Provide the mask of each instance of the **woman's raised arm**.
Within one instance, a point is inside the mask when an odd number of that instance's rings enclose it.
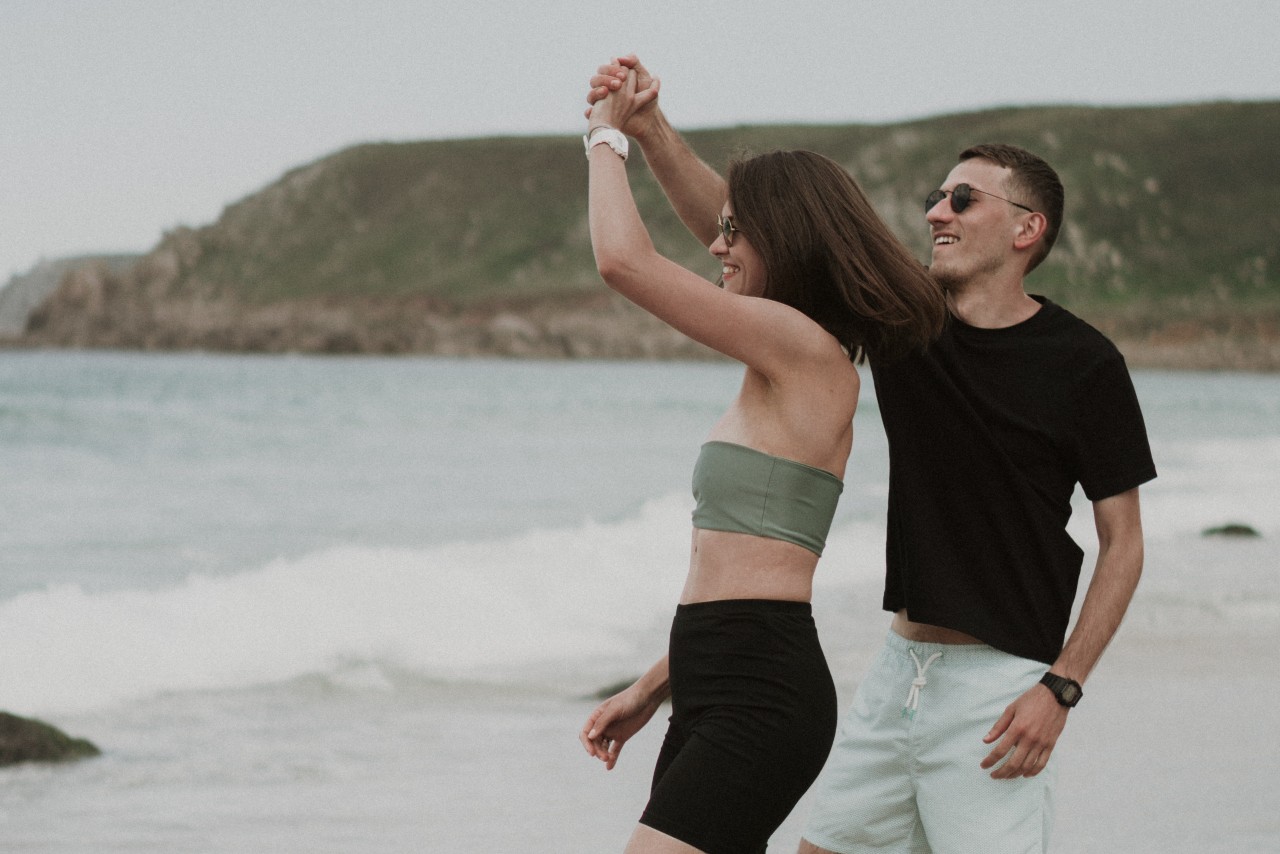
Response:
[[[608,144],[597,144],[589,150],[589,225],[597,269],[607,285],[690,338],[771,376],[779,375],[801,355],[825,344],[828,336],[802,313],[775,301],[727,292],[658,253],[639,214],[627,178],[625,162]],[[596,102],[592,110],[589,128],[612,127],[615,99],[637,99],[633,71],[622,90]]]

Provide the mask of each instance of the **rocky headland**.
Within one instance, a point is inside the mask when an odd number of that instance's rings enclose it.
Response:
[[[288,173],[265,189],[229,206],[214,224],[172,231],[150,252],[137,259],[81,259],[56,269],[59,283],[0,333],[7,346],[256,352],[418,354],[528,358],[712,358],[710,353],[608,292],[595,275],[586,223],[585,176],[580,145],[572,138],[511,138],[355,146]],[[1280,215],[1273,198],[1280,170],[1272,149],[1280,133],[1280,102],[1143,108],[1026,108],[988,111],[885,126],[754,127],[689,133],[689,142],[716,167],[739,152],[803,146],[832,156],[856,175],[882,216],[922,259],[929,254],[919,203],[965,145],[994,139],[1011,141],[1042,153],[1056,165],[1068,190],[1067,221],[1050,258],[1028,279],[1028,289],[1064,304],[1114,339],[1134,367],[1221,370],[1280,370]],[[685,231],[637,155],[631,174],[638,205],[660,251],[711,278],[715,263]],[[52,266],[36,275],[47,289]]]

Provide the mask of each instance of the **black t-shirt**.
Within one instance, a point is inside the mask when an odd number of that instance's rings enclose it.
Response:
[[[1093,501],[1119,494],[1156,477],[1140,409],[1123,357],[1105,336],[1051,301],[1035,296],[1043,307],[1025,322],[999,330],[971,327],[954,317],[928,352],[872,366],[876,393],[889,444],[890,472],[885,610],[907,609],[911,620],[962,631],[1008,653],[1052,664],[1062,649],[1081,570],[1083,552],[1066,531],[1075,484]]]

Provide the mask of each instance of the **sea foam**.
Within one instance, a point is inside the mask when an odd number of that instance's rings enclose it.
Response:
[[[193,575],[169,588],[88,593],[71,585],[30,592],[0,603],[0,706],[27,713],[75,713],[173,692],[236,690],[320,674],[347,681],[354,671],[370,686],[368,664],[425,679],[506,682],[580,675],[579,683],[634,674],[663,651],[667,626],[680,593],[688,562],[691,500],[685,493],[649,500],[630,518],[532,532],[489,542],[456,542],[425,549],[393,549],[349,545],[222,576]],[[817,589],[878,578],[882,532],[874,525],[849,523],[833,531],[818,577]]]
[[[375,662],[433,679],[509,679],[538,665],[597,656],[626,656],[634,650],[637,635],[650,632],[677,599],[688,556],[688,500],[683,495],[650,501],[632,518],[606,524],[589,520],[573,528],[538,530],[494,542],[456,542],[422,550],[345,546],[221,577],[192,576],[173,588],[87,593],[71,585],[30,592],[0,603],[0,706],[30,712],[76,712],[167,692],[235,689],[344,669],[354,662]]]

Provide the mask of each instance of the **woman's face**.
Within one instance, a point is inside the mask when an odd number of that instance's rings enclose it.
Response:
[[[764,292],[766,277],[763,259],[751,245],[748,235],[736,228],[729,206],[727,202],[722,210],[722,221],[727,220],[729,224],[721,227],[721,233],[708,249],[722,264],[721,282],[726,290],[746,296],[761,296]]]

